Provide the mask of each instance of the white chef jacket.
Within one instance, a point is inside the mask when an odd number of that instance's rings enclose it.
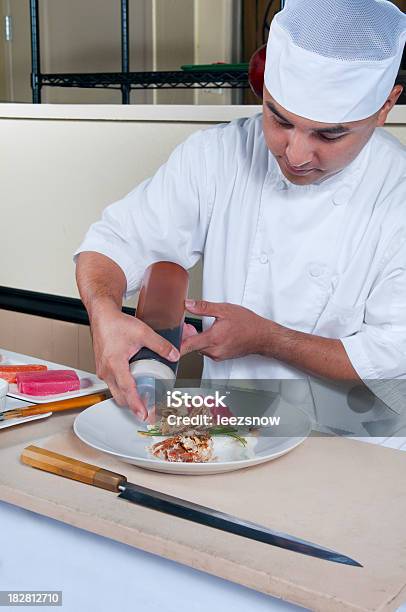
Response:
[[[156,261],[171,260],[189,269],[203,257],[203,298],[210,301],[239,304],[288,328],[341,340],[353,366],[362,379],[389,379],[406,376],[406,148],[384,130],[378,129],[356,159],[342,171],[319,184],[297,186],[287,181],[266,145],[262,130],[262,114],[196,132],[177,148],[155,175],[138,186],[124,198],[106,208],[101,220],[92,225],[78,251],[96,251],[114,260],[123,270],[127,280],[127,296],[138,290],[145,267]],[[216,362],[206,357],[203,379],[272,379],[302,377],[303,373],[276,360],[256,355]],[[203,320],[204,329],[213,323],[213,318]]]

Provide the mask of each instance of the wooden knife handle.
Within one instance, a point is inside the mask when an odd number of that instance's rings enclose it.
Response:
[[[52,402],[39,404],[22,409],[20,411],[21,416],[28,416],[47,413],[48,412],[53,412],[85,408],[105,400],[107,397],[107,393],[98,393],[94,394]]]
[[[33,467],[65,477],[111,491],[119,492],[119,485],[125,485],[127,481],[125,476],[54,452],[49,450],[32,445],[24,449],[21,455],[22,462]]]

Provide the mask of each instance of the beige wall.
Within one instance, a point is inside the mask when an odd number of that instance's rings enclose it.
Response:
[[[60,321],[0,309],[0,347],[6,350],[10,350],[84,370],[94,372],[94,360],[89,326]]]
[[[180,65],[193,63],[194,59],[194,3],[189,0],[152,0],[153,14],[153,70],[172,70],[179,69]],[[181,104],[194,103],[194,90],[183,90],[169,89],[154,91],[154,102],[161,104]]]
[[[0,40],[0,102],[6,101],[11,98],[9,98],[6,85],[6,44],[4,40],[4,35],[3,31]],[[4,0],[0,1],[0,15],[1,23],[4,24],[4,17],[6,13],[6,8],[4,2]]]
[[[207,64],[220,61],[227,62],[237,61],[239,57],[238,48],[239,43],[235,25],[235,17],[234,12],[239,10],[239,2],[235,0],[224,0],[220,2],[216,0],[194,0],[195,9],[194,20],[194,60],[196,64]],[[198,89],[194,91],[196,104],[230,104],[239,94],[238,90],[231,91],[214,89]]]
[[[12,18],[12,41],[6,41],[3,32],[4,23],[3,18],[1,23],[0,52],[4,58],[4,72],[2,86],[5,93],[5,99],[11,101],[30,102],[32,98],[30,82],[31,63],[30,46],[30,35],[29,2],[24,2],[12,0],[0,0],[2,8],[2,17],[9,14]]]
[[[402,124],[398,123],[400,124],[394,124],[386,126],[386,129],[397,138],[406,146],[406,124]],[[405,108],[405,114],[406,112],[406,106]]]
[[[43,73],[62,72],[119,72],[121,68],[120,2],[93,0],[70,0],[66,2],[59,0],[40,0],[41,24],[41,44],[42,68]],[[130,69],[135,70],[146,70],[151,64],[152,17],[150,0],[130,0],[129,7],[130,51]],[[112,90],[67,88],[43,88],[43,102],[52,103],[121,104],[121,92]],[[142,90],[133,99],[138,103],[152,102],[152,94]]]

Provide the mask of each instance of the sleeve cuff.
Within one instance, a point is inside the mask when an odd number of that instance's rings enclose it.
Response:
[[[362,339],[357,334],[340,340],[341,341],[354,368],[364,383],[372,392],[381,401],[394,413],[399,415],[405,412],[405,397],[406,383],[405,379],[384,379],[373,366],[367,355],[362,343]]]
[[[358,334],[353,334],[355,335],[340,339],[349,358],[353,367],[361,379],[375,379],[379,378],[379,374],[375,369],[368,356],[362,344],[362,340]]]

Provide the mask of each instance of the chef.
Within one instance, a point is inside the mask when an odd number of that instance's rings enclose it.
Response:
[[[268,43],[262,115],[199,131],[175,149],[167,162],[156,173],[121,200],[107,207],[101,219],[92,225],[76,254],[78,288],[90,318],[98,375],[107,382],[116,401],[143,416],[147,416],[129,372],[128,359],[144,345],[175,362],[180,357],[176,349],[141,322],[121,312],[122,298],[136,293],[146,266],[161,260],[175,261],[189,270],[203,257],[203,301],[186,301],[189,313],[203,316],[202,334],[185,325],[181,354],[197,351],[204,355],[204,379],[276,379],[303,378],[307,373],[329,380],[399,379],[406,376],[406,149],[382,127],[403,89],[395,83],[406,36],[406,16],[388,0],[288,0],[284,9],[273,19]]]

